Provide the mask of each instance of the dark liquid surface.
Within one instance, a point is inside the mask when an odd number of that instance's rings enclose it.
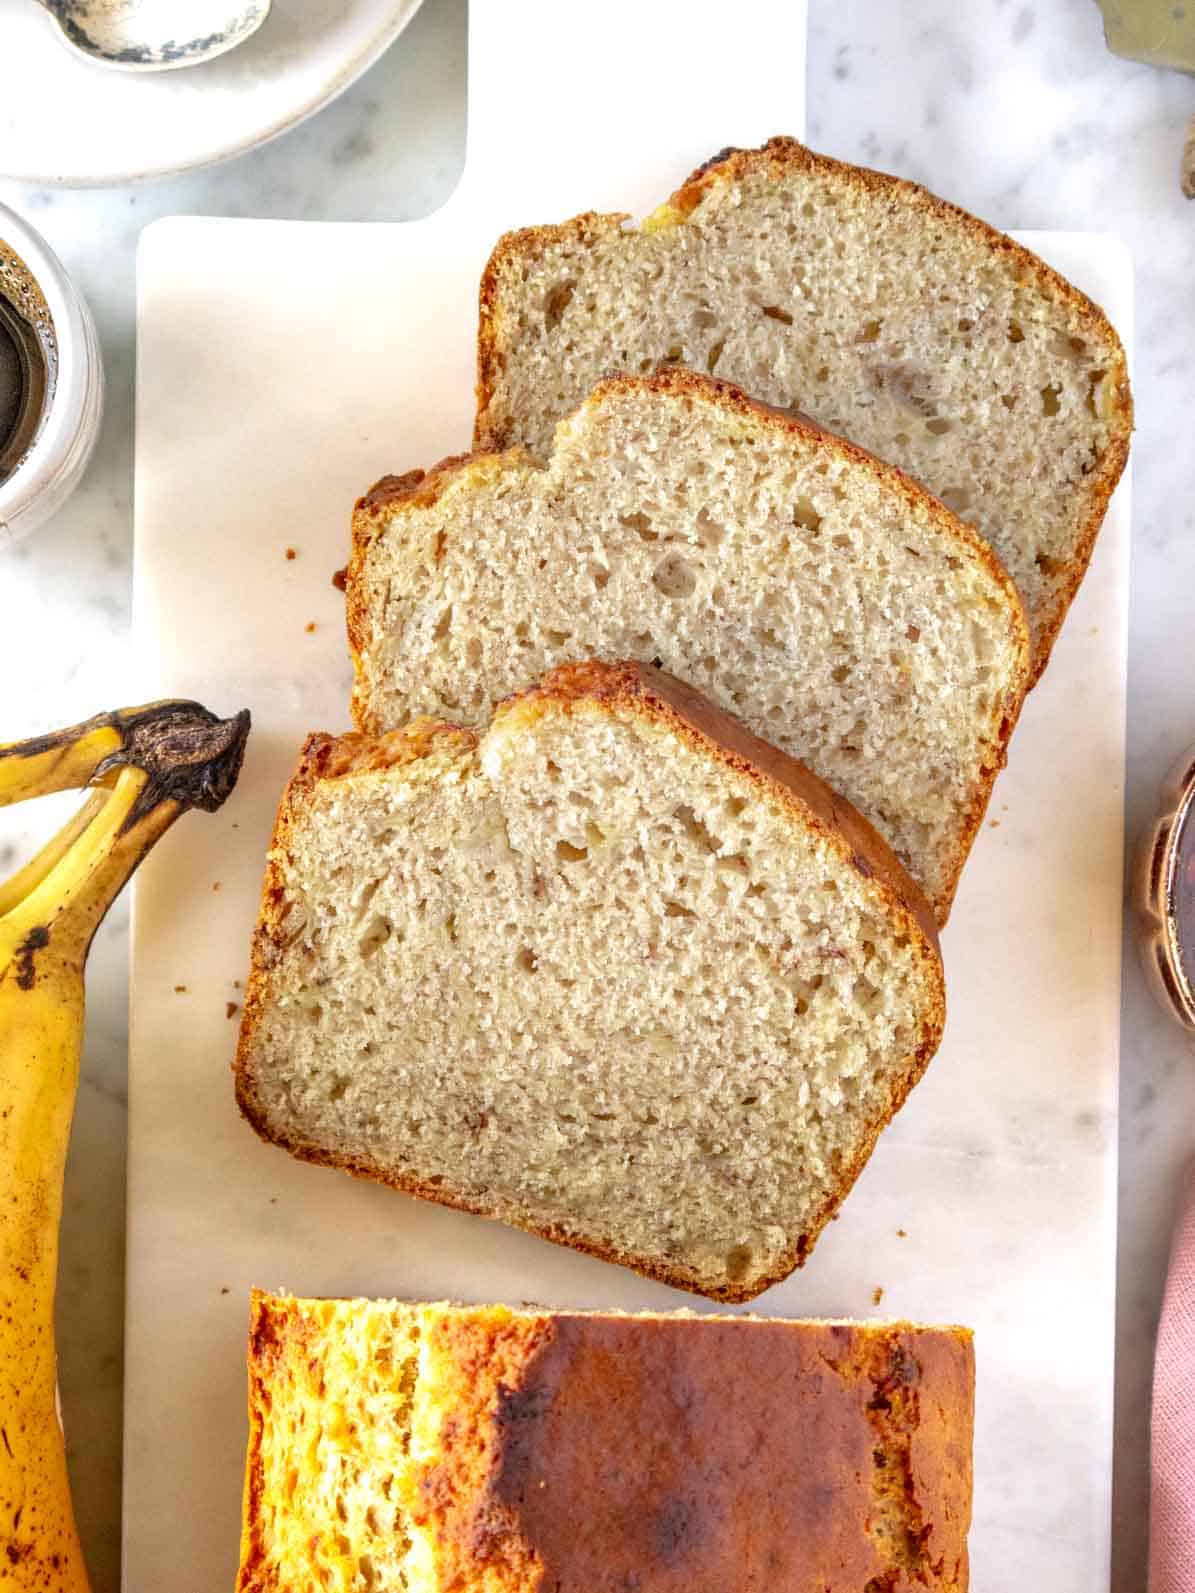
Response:
[[[13,474],[35,441],[55,387],[57,371],[57,348],[52,319],[40,287],[19,256],[0,238],[0,483]]]
[[[1173,892],[1175,922],[1183,971],[1189,985],[1195,988],[1195,802],[1188,808],[1179,838]]]
[[[0,297],[0,483],[15,470],[36,436],[42,417],[46,398],[48,369],[45,350],[36,330],[26,322],[8,300]]]
[[[0,455],[15,428],[20,410],[24,387],[21,358],[14,340],[6,327],[0,324]]]

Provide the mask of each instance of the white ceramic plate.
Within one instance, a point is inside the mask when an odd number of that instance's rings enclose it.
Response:
[[[0,175],[48,184],[81,185],[115,184],[170,173],[232,157],[278,135],[325,105],[364,72],[396,37],[418,9],[422,0],[276,0],[264,25],[252,38],[226,55],[191,68],[160,73],[126,73],[88,63],[61,44],[55,24],[33,0],[0,0]]]

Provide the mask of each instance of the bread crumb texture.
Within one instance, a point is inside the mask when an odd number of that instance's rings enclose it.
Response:
[[[383,732],[421,713],[485,723],[497,702],[567,660],[592,656],[658,661],[837,787],[882,832],[945,918],[1026,690],[1031,645],[1015,585],[975,533],[897,471],[813,427],[749,402],[738,389],[684,372],[606,381],[560,429],[546,469],[522,452],[474,458],[379,484],[357,507],[347,601],[355,661],[354,716],[364,730]]]
[[[586,214],[570,222],[507,234],[496,247],[482,281],[476,445],[493,449],[520,443],[546,456],[555,426],[608,370],[642,373],[677,365],[727,378],[772,404],[798,410],[908,471],[991,541],[1023,594],[1034,635],[1036,670],[1040,672],[1085,567],[1107,502],[1127,457],[1132,408],[1123,347],[1102,311],[1029,251],[916,185],[815,154],[789,138],[775,138],[758,151],[730,151],[693,175],[643,230],[627,229],[623,216]]]
[[[658,670],[593,664],[562,670],[499,711],[485,736],[426,720],[382,739],[313,737],[281,806],[269,861],[237,1064],[238,1100],[258,1132],[299,1154],[509,1222],[718,1298],[747,1299],[800,1263],[938,1044],[944,1015],[943,977],[928,906],[878,837],[842,800]]]
[[[549,1313],[358,1300],[299,1300],[256,1294],[250,1334],[250,1428],[239,1593],[615,1593],[726,1593],[726,1589],[776,1587],[799,1593],[897,1593],[967,1589],[974,1375],[969,1332],[909,1324]]]

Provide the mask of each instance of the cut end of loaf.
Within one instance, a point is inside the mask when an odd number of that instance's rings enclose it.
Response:
[[[423,1593],[505,1593],[553,1585],[568,1593],[633,1583],[642,1592],[771,1584],[848,1593],[914,1584],[937,1593],[966,1590],[974,1371],[970,1332],[898,1322],[793,1321],[658,1315],[624,1316],[357,1300],[300,1300],[254,1294],[250,1336],[250,1430],[239,1593],[308,1584],[351,1593],[406,1589]]]
[[[238,1101],[258,1132],[295,1152],[518,1226],[718,1299],[747,1300],[802,1262],[937,1045],[945,1012],[930,908],[870,826],[798,764],[750,736],[690,689],[645,666],[591,664],[559,673],[502,708],[486,736],[428,724],[373,749],[365,738],[313,738],[279,810],[237,1057]]]

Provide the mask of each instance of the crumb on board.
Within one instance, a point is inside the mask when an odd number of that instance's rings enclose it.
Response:
[[[331,583],[334,588],[341,592],[345,592],[347,588],[347,566],[340,568],[333,572]]]
[[[230,1287],[225,1286],[220,1289],[221,1295],[227,1295],[231,1293]]]
[[[174,993],[188,993],[188,987],[184,984],[176,984],[174,987]]]
[[[239,980],[233,980],[233,988],[238,989],[238,990],[242,989],[242,982]]]
[[[238,1003],[229,1000],[226,1004],[226,1019],[232,1019],[240,1009]]]
[[[293,561],[297,556],[297,550],[292,546],[287,546],[285,550],[285,557],[287,561]]]
[[[898,1228],[896,1231],[896,1237],[903,1239],[908,1237],[907,1232],[902,1228]]]
[[[1000,828],[1001,821],[997,819],[993,819],[989,821],[989,828]]]
[[[311,634],[315,632],[317,628],[317,625],[315,621],[309,621],[305,627],[305,631],[307,634]]]
[[[221,881],[213,882],[212,887],[213,892],[218,892],[221,888]]]
[[[883,1286],[876,1285],[873,1291],[872,1299],[875,1306],[880,1306],[885,1292]]]

